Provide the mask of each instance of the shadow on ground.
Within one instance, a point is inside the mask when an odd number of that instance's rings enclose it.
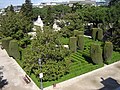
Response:
[[[7,79],[3,79],[3,74],[2,69],[4,68],[0,67],[0,89],[2,90],[2,88],[6,85],[8,85],[8,83]]]
[[[117,82],[118,81],[110,77],[106,79],[103,79],[101,76],[102,81],[100,82],[105,86],[102,88],[98,90],[115,90],[120,87],[120,84]]]

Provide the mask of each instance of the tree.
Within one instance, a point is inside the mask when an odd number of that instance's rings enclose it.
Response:
[[[32,4],[30,0],[26,0],[24,4],[22,6],[20,12],[22,15],[30,19],[31,20],[33,15],[32,6]]]
[[[32,41],[32,45],[27,48],[26,49],[24,55],[24,67],[25,71],[29,74],[33,73],[38,77],[39,72],[40,74],[38,62],[38,58],[41,58],[42,60],[42,66],[44,74],[45,75],[43,80],[46,81],[55,80],[59,78],[63,75],[67,73],[68,72],[70,72],[67,69],[67,64],[70,65],[67,63],[65,62],[67,62],[64,58],[69,55],[69,51],[67,50],[61,45],[59,40],[57,39],[59,36],[58,32],[53,32],[50,28],[46,28],[45,27],[44,32],[38,31],[37,34],[37,38]],[[54,77],[52,76],[53,74],[54,76]]]
[[[7,13],[12,12],[13,13],[14,12],[14,8],[13,5],[11,5],[9,6],[5,9],[6,14]]]
[[[110,15],[110,21],[109,22],[111,23],[111,27],[105,32],[104,38],[106,38],[106,41],[111,41],[113,44],[114,50],[118,50],[119,52],[120,48],[120,38],[119,40],[120,36],[120,13],[119,15],[120,11],[120,3],[116,3],[115,5],[110,7],[110,12],[109,17]]]
[[[10,12],[10,13],[5,14],[7,15],[2,16],[0,23],[1,27],[0,28],[0,32],[1,32],[3,36],[8,37],[12,37],[14,39],[19,40],[19,45],[23,47],[27,47],[26,46],[30,41],[27,33],[30,31],[31,31],[32,25],[32,23],[29,23],[31,22],[24,17],[21,17],[20,14],[18,14]]]
[[[110,0],[109,5],[110,6],[114,5],[120,2],[119,0]]]

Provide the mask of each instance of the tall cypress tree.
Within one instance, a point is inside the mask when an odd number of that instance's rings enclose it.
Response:
[[[31,19],[32,19],[33,12],[32,11],[32,4],[30,0],[25,0],[25,3],[22,5],[21,10],[22,11],[20,11],[22,15],[27,17]]]

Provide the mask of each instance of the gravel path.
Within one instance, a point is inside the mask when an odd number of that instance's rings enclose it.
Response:
[[[0,50],[0,66],[3,66],[2,72],[3,71],[4,80],[7,80],[8,82],[8,84],[3,87],[2,90],[40,90],[32,80],[28,85],[23,79],[23,78],[25,75],[26,74],[23,70],[14,59],[10,58],[7,54],[5,50],[1,50],[1,47]]]
[[[120,61],[113,64],[109,65],[107,65],[101,68],[85,74],[79,76],[65,81],[60,83],[56,84],[56,87],[54,88],[51,86],[44,89],[45,90],[120,90]]]

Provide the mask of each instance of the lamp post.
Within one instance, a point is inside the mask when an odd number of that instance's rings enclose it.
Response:
[[[39,58],[38,61],[39,66],[40,64],[40,72],[39,76],[40,80],[40,89],[43,90],[42,80],[43,76],[42,69],[42,65],[41,61],[42,63],[42,59]]]

